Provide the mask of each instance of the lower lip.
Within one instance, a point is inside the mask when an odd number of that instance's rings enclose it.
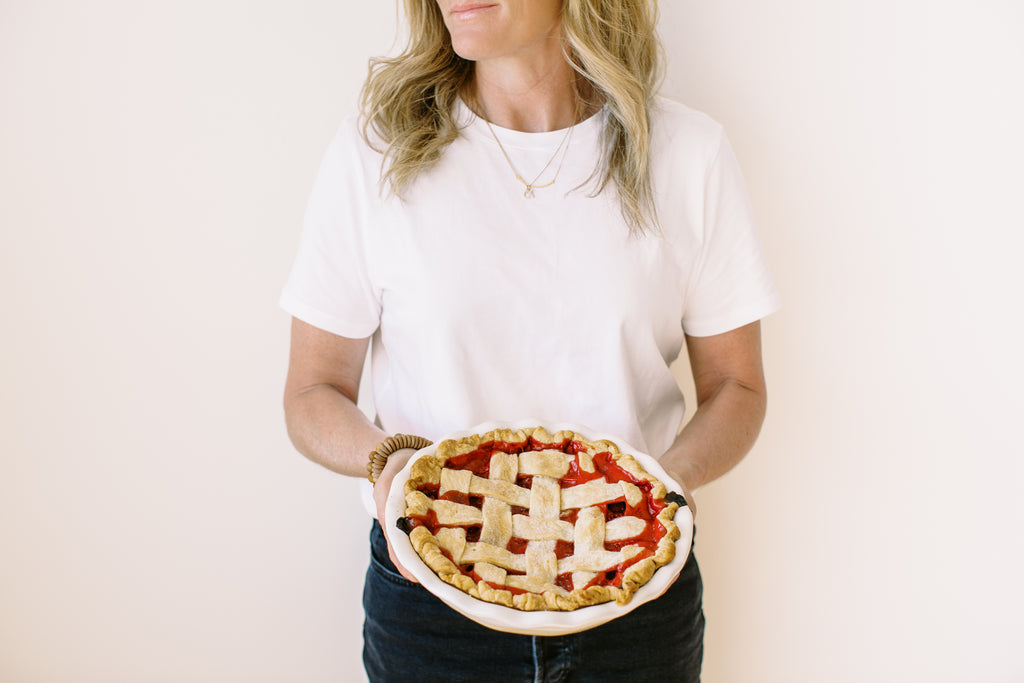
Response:
[[[480,6],[472,7],[460,10],[453,10],[451,13],[451,18],[459,20],[468,20],[474,18],[487,11],[495,8],[497,5],[488,5],[486,6]]]

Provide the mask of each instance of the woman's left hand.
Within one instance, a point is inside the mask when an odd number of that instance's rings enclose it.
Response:
[[[383,528],[387,524],[385,513],[386,502],[395,476],[405,465],[416,450],[412,448],[398,450],[389,456],[386,465],[374,484],[373,489],[373,496],[378,520]],[[417,579],[398,561],[389,539],[388,544],[389,557],[402,576],[410,581],[418,583]],[[394,530],[390,529],[385,534],[385,538]]]

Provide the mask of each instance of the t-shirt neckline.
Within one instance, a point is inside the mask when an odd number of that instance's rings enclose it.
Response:
[[[503,146],[511,148],[545,150],[558,146],[568,134],[569,128],[543,132],[525,132],[507,128],[491,123],[491,127]],[[484,138],[492,144],[496,143],[485,121],[474,113],[460,97],[456,104],[455,119],[460,130],[465,134]],[[607,107],[603,105],[598,111],[575,125],[572,135],[572,144],[595,144],[599,139],[601,131],[604,125]]]

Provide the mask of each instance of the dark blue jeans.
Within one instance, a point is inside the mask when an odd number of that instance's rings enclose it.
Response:
[[[362,599],[365,611],[363,660],[370,682],[512,683],[627,681],[637,683],[648,681],[694,683],[699,681],[703,650],[704,618],[701,605],[702,583],[697,563],[692,554],[675,582],[664,595],[615,620],[584,632],[556,637],[535,637],[504,633],[484,627],[454,611],[421,586],[402,578],[389,559],[385,539],[377,521],[371,531],[371,558]]]

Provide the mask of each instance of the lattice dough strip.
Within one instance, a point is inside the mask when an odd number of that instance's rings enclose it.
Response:
[[[571,573],[581,571],[604,572],[630,559],[642,551],[642,547],[635,545],[630,545],[617,552],[603,550],[583,555],[576,554],[558,561],[558,573]]]
[[[531,494],[529,489],[522,488],[510,482],[482,478],[474,475],[471,479],[469,493],[498,499],[511,505],[522,507],[529,507]]]
[[[647,522],[641,518],[629,516],[623,516],[606,522],[605,537],[606,542],[626,540],[640,535],[647,529]]]
[[[442,528],[437,531],[436,538],[441,548],[445,549],[450,555],[452,559],[456,564],[460,563],[462,557],[466,546],[466,530],[463,528]]]
[[[481,524],[483,520],[482,510],[471,506],[450,501],[436,500],[431,502],[431,507],[434,511],[437,517],[439,524],[446,525],[472,525]]]
[[[534,476],[532,486],[529,491],[530,495],[529,504],[530,517],[540,520],[551,520],[558,519],[561,511],[560,502],[563,492],[557,480],[543,476]]]
[[[558,479],[564,476],[568,471],[572,461],[572,456],[557,450],[523,452],[518,456],[519,462],[518,466],[519,474],[550,477]]]
[[[459,564],[465,565],[486,562],[498,566],[510,571],[525,573],[528,568],[526,557],[522,554],[515,554],[504,548],[500,548],[489,544],[478,542],[467,543],[460,559]]]
[[[596,507],[587,507],[579,510],[574,528],[574,554],[579,555],[594,553],[604,550],[604,544],[606,525],[603,511]]]
[[[459,493],[468,494],[470,489],[470,484],[473,474],[471,470],[455,470],[446,468],[441,470],[439,495],[442,496],[450,491],[461,492]]]
[[[573,571],[571,575],[574,589],[581,589],[587,586],[598,574],[597,572],[585,571]]]
[[[493,498],[486,498],[483,503],[482,512],[482,526],[479,541],[485,543],[499,547],[506,547],[513,534],[513,520],[511,512],[511,506],[504,502]]]
[[[529,578],[539,580],[547,584],[554,584],[558,574],[558,561],[555,551],[556,541],[532,541],[527,544],[525,554],[527,566],[526,574]]]
[[[580,470],[589,473],[594,473],[596,469],[594,464],[592,455],[585,451],[580,451],[577,455]]]
[[[474,570],[481,579],[499,585],[505,585],[507,576],[506,570],[486,562],[479,562],[474,565]]]
[[[562,490],[557,479],[535,474],[530,491],[530,517],[539,521],[557,521],[561,510],[560,499]],[[527,543],[525,551],[527,567],[526,573],[529,578],[548,584],[554,584],[558,571],[558,560],[555,552],[556,540],[532,540]]]
[[[491,481],[502,481],[514,483],[519,472],[519,457],[513,453],[495,452],[491,457],[489,469],[489,477]]]
[[[528,540],[561,540],[569,542],[573,540],[574,528],[572,523],[558,519],[554,520],[537,520],[525,515],[513,515],[512,520],[513,536]]]
[[[629,505],[636,505],[643,500],[643,495],[639,488],[629,482],[607,483],[599,480],[595,480],[564,489],[561,498],[562,509],[582,508],[614,500],[624,496]]]

